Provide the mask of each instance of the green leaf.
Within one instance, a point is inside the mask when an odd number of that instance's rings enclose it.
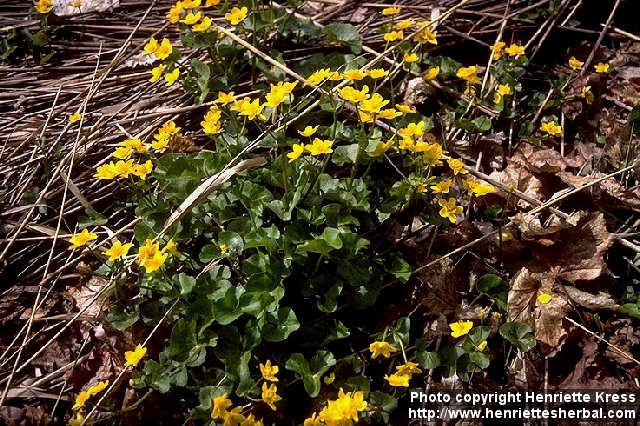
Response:
[[[340,231],[335,228],[328,227],[324,229],[322,237],[327,244],[331,247],[335,249],[341,249],[343,244],[340,235]]]
[[[262,337],[267,341],[274,342],[282,341],[289,337],[290,334],[299,329],[300,325],[294,311],[288,307],[282,307],[277,313],[277,315],[269,312],[266,316],[266,322],[263,328],[263,333]]]
[[[299,353],[292,354],[285,364],[286,369],[293,371],[301,376],[306,391],[310,397],[316,397],[320,391],[321,383],[320,379],[324,374],[327,371],[336,363],[335,359],[331,353],[327,351],[318,351],[309,363],[306,359],[303,354]]]
[[[440,364],[440,355],[436,352],[424,351],[416,352],[416,359],[421,368],[428,369],[432,369],[437,368]]]
[[[492,123],[491,119],[488,117],[483,115],[478,117],[473,120],[472,121],[477,131],[483,132],[491,129]]]
[[[351,144],[349,145],[342,145],[337,147],[334,151],[334,153],[331,159],[332,162],[337,165],[342,165],[346,163],[356,163],[357,161],[359,150],[359,144]]]
[[[524,352],[529,350],[535,346],[535,340],[531,333],[531,329],[528,324],[516,321],[511,321],[502,325],[499,330],[500,335],[519,349]]]
[[[209,86],[208,88],[211,73],[209,66],[204,63],[198,59],[193,58],[191,62],[192,69],[193,69],[196,75],[196,80],[198,88],[200,93],[196,101],[198,105],[202,104],[209,92]]]
[[[189,352],[197,343],[196,334],[196,324],[194,319],[181,319],[176,322],[172,330],[168,348],[168,355],[172,360],[183,361]]]
[[[405,283],[408,281],[412,274],[411,266],[400,256],[394,256],[392,259],[388,269],[400,282]]]
[[[479,292],[488,294],[492,292],[493,290],[497,289],[505,284],[505,281],[500,277],[496,275],[492,274],[486,274],[479,278],[476,284],[476,287]]]
[[[341,44],[350,48],[353,53],[358,54],[362,51],[362,39],[355,26],[344,23],[334,23],[324,27],[324,31],[327,41]]]
[[[128,307],[132,310],[127,311],[123,308],[119,307],[115,307],[109,311],[106,317],[107,321],[118,331],[123,331],[135,323],[139,318],[139,307],[138,303]]]
[[[191,293],[196,283],[196,279],[183,273],[178,274],[178,282],[180,286],[181,292],[182,297]]]
[[[640,319],[640,307],[638,304],[634,303],[628,303],[620,306],[620,311],[629,315],[636,318]]]

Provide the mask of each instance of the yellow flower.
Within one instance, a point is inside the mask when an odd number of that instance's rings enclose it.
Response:
[[[335,380],[335,374],[336,373],[332,372],[331,373],[323,378],[323,382],[327,385],[328,385],[332,384]]]
[[[134,164],[134,169],[132,173],[143,180],[145,180],[147,175],[152,172],[153,168],[153,164],[152,164],[151,160],[148,160],[144,163],[138,164]]]
[[[389,385],[395,387],[408,387],[409,385],[409,381],[411,378],[411,376],[396,373],[389,376],[390,375],[386,375],[385,374],[384,379],[388,381]]]
[[[401,8],[397,6],[390,6],[392,7],[387,7],[383,9],[382,10],[382,15],[386,16],[395,15],[399,14],[401,12]]]
[[[456,224],[456,216],[460,214],[463,210],[461,206],[457,206],[455,198],[450,197],[448,200],[440,199],[439,198],[438,203],[441,208],[439,212],[439,215],[444,218],[449,220],[452,223]]]
[[[402,112],[403,113],[414,113],[417,111],[416,110],[415,106],[401,104],[397,104],[396,106],[397,110]]]
[[[558,136],[562,135],[562,127],[559,125],[554,121],[549,121],[542,123],[540,127],[540,130],[552,136]]]
[[[110,381],[102,381],[97,384],[90,387],[85,391],[81,391],[77,396],[74,404],[72,408],[73,411],[77,410],[85,406],[86,402],[91,396],[100,392],[104,390],[108,385]]]
[[[184,6],[183,6],[182,2],[178,1],[174,6],[172,6],[166,16],[166,18],[170,23],[175,24],[179,22],[181,14],[184,10]]]
[[[430,44],[437,45],[437,32],[431,30],[429,26],[432,24],[428,21],[422,21],[418,22],[417,26],[422,29],[413,37],[413,41],[417,43],[422,44],[428,43]]]
[[[417,364],[413,362],[407,361],[406,363],[398,366],[396,366],[397,373],[395,374],[402,375],[406,375],[411,377],[414,374],[418,374],[422,372],[423,371],[419,369]]]
[[[195,24],[200,20],[202,16],[202,12],[199,11],[195,13],[191,12],[187,13],[185,17],[185,18],[181,21],[187,25],[191,25]]]
[[[448,193],[452,184],[452,180],[442,180],[436,184],[431,186],[431,189],[436,193]]]
[[[169,239],[162,250],[162,252],[169,252],[173,255],[178,257],[181,253],[177,250],[177,246],[173,240],[174,239]]]
[[[368,91],[369,93],[369,89],[367,85],[364,85],[362,89],[359,91],[351,86],[344,87],[337,90],[339,97],[349,102],[358,103],[369,98]]]
[[[233,91],[226,93],[219,91],[217,100],[220,104],[225,105],[226,105],[235,101],[236,99]]]
[[[306,126],[303,131],[298,130],[298,132],[301,136],[308,137],[313,136],[311,135],[315,134],[318,129],[319,126],[311,127],[313,126]]]
[[[290,94],[295,87],[297,83],[292,83],[279,81],[276,85],[271,84],[271,88],[269,93],[265,95],[267,102],[263,105],[275,108],[285,101],[286,97]]]
[[[160,46],[157,40],[153,37],[146,43],[146,44],[143,49],[144,53],[147,55],[155,54]]]
[[[417,139],[423,136],[424,132],[424,123],[425,122],[421,121],[416,123],[409,123],[406,127],[398,129],[398,133],[402,138],[407,139]],[[397,108],[402,111],[401,106],[397,104]]]
[[[591,90],[591,86],[583,86],[581,90],[581,95],[585,100],[587,104],[591,104],[592,103],[594,99],[594,95],[592,91]]]
[[[404,62],[411,63],[418,61],[419,58],[418,55],[414,52],[410,53],[405,53],[403,57]]]
[[[278,382],[278,378],[276,376],[279,371],[279,367],[274,365],[274,366],[271,365],[271,361],[267,360],[264,364],[260,363],[259,366],[262,376],[264,380],[274,382]]]
[[[163,39],[154,54],[156,57],[163,60],[167,58],[173,51],[173,49],[171,43],[167,38],[163,38]]]
[[[132,148],[128,147],[117,147],[112,155],[115,158],[123,160],[128,158],[132,155],[134,150]]]
[[[304,153],[305,147],[303,144],[294,144],[292,147],[292,151],[288,153],[287,154],[287,158],[289,158],[289,164],[297,159]]]
[[[479,196],[485,195],[494,191],[495,190],[494,186],[487,183],[483,183],[477,180],[472,178],[467,178],[464,183],[464,187],[468,190],[468,192],[474,195]]]
[[[343,79],[343,75],[340,72],[336,71],[332,71],[329,73],[328,80],[333,81],[338,81]]]
[[[201,0],[182,0],[181,2],[183,7],[186,9],[193,9],[199,7],[201,4]]]
[[[151,144],[152,148],[158,152],[163,153],[166,149],[173,137],[179,132],[180,128],[176,127],[175,123],[172,121],[168,121],[160,128],[156,134],[154,134],[154,139]]]
[[[163,64],[162,64],[152,68],[151,73],[151,77],[148,82],[154,82],[158,81],[164,72],[166,68],[167,67]]]
[[[369,70],[366,74],[371,78],[373,79],[377,79],[382,78],[388,75],[389,73],[388,71],[381,68],[376,68],[378,69],[373,69]]]
[[[462,67],[458,69],[456,75],[457,77],[469,82],[471,84],[479,84],[481,81],[477,74],[477,66],[470,66],[468,67]]]
[[[525,50],[524,46],[517,44],[511,44],[511,45],[505,48],[504,51],[506,53],[510,56],[517,58],[525,54]]]
[[[323,68],[325,69],[320,69],[314,72],[308,77],[306,81],[308,85],[316,86],[326,79],[331,75],[331,70],[328,68]]]
[[[551,301],[552,297],[553,296],[547,293],[543,292],[537,296],[537,299],[536,299],[539,304],[547,304]]]
[[[50,12],[53,8],[53,0],[37,0],[34,2],[34,6],[38,12],[38,13],[45,14]]]
[[[410,18],[399,21],[394,26],[395,31],[396,30],[404,30],[412,27],[415,23],[416,22],[412,19]]]
[[[368,404],[364,399],[362,391],[345,393],[340,389],[337,400],[331,400],[327,401],[327,405],[320,413],[318,417],[312,416],[306,424],[307,425],[347,426],[358,423],[358,413],[366,408]]]
[[[139,247],[138,260],[141,266],[145,267],[146,272],[149,273],[153,272],[161,267],[167,259],[168,254],[160,250],[158,243],[154,243],[148,238],[143,245]]]
[[[223,255],[227,254],[229,252],[229,248],[226,244],[222,243],[221,242],[218,246],[220,251]]]
[[[260,100],[256,99],[252,101],[248,96],[240,100],[236,100],[231,108],[233,110],[238,112],[242,116],[246,116],[249,120],[253,120],[257,117],[263,117],[262,112],[265,106],[264,104],[260,104]]]
[[[133,351],[125,351],[125,359],[126,361],[125,366],[131,366],[136,367],[140,361],[146,354],[147,350],[145,346],[138,344]]]
[[[225,394],[219,396],[212,399],[212,404],[213,408],[212,409],[211,418],[214,420],[218,419],[222,419],[226,413],[228,408],[231,407],[232,403],[227,396],[226,392]]]
[[[248,12],[248,8],[244,6],[240,8],[236,7],[232,7],[231,11],[225,14],[225,19],[235,26],[237,25],[246,18]]]
[[[497,93],[504,96],[504,95],[508,95],[512,94],[512,90],[510,86],[507,84],[499,84],[497,88]]]
[[[453,172],[455,174],[453,175],[462,174],[466,174],[467,172],[468,171],[464,168],[464,164],[462,160],[463,159],[450,159],[446,161]]]
[[[330,140],[322,140],[316,137],[311,144],[307,144],[304,146],[307,151],[314,156],[322,154],[328,154],[333,152],[331,146],[334,142]]]
[[[317,416],[317,412],[313,412],[312,416],[308,418],[304,419],[303,426],[325,426],[325,423],[318,418]]]
[[[87,229],[83,229],[80,233],[74,234],[70,239],[71,246],[67,249],[72,250],[84,246],[90,241],[97,239],[97,234],[93,233],[90,233]]]
[[[402,113],[398,111],[394,108],[388,108],[390,109],[385,109],[380,111],[377,116],[378,118],[383,119],[391,120],[397,117],[402,115]]]
[[[611,69],[610,65],[606,63],[599,63],[594,66],[596,73],[609,73]]]
[[[215,6],[219,4],[221,0],[206,0],[204,7],[210,7]]]
[[[584,64],[584,62],[577,59],[573,56],[569,59],[568,63],[569,67],[573,70],[580,70]]]
[[[473,326],[473,321],[465,321],[459,320],[459,321],[449,324],[450,329],[452,330],[451,335],[452,337],[457,338],[465,335],[469,333],[469,332]]]
[[[277,393],[277,386],[274,384],[272,384],[269,387],[265,381],[262,385],[262,393],[261,397],[263,402],[264,402],[274,411],[276,411],[275,403],[282,399]]]
[[[390,102],[384,99],[381,94],[375,93],[368,99],[362,100],[359,105],[361,111],[364,111],[365,113],[376,114],[381,111],[382,108]]]
[[[166,82],[165,86],[172,86],[179,77],[179,71],[176,67],[173,71],[169,72],[164,75],[164,78]]]
[[[75,112],[71,114],[70,114],[68,118],[68,120],[70,123],[74,123],[78,121],[82,118],[81,114],[79,112]]]
[[[263,420],[259,420],[255,418],[253,414],[249,414],[239,425],[240,426],[264,426]]]
[[[375,359],[381,355],[385,358],[389,358],[392,353],[397,352],[397,349],[392,345],[385,341],[376,341],[370,344],[369,349],[371,353],[371,359]]]
[[[393,140],[390,140],[385,143],[385,142],[378,141],[376,146],[374,150],[370,155],[372,156],[370,157],[376,157],[380,156],[390,149],[394,142]]]
[[[498,41],[491,47],[493,60],[500,60],[503,54],[503,51],[506,45],[506,43],[502,41]]]
[[[482,340],[482,341],[477,344],[479,345],[475,345],[475,349],[480,352],[483,352],[486,348],[488,343],[486,340]]]
[[[118,175],[118,173],[113,162],[111,162],[106,164],[98,166],[96,169],[96,173],[94,176],[98,179],[106,179],[110,180],[116,178]]]
[[[361,70],[359,69],[348,69],[350,70],[346,70],[343,74],[343,78],[346,80],[362,80],[367,74]]]
[[[128,138],[118,144],[119,146],[132,149],[139,153],[146,153],[148,150],[148,146],[142,143],[140,139],[138,138]]]
[[[197,24],[192,26],[192,30],[195,32],[203,32],[210,28],[210,27],[212,23],[212,19],[209,17],[204,17],[201,22]]]
[[[213,104],[205,115],[203,121],[200,123],[202,127],[205,134],[219,134],[222,130],[220,120],[222,112],[217,106],[214,105]]]
[[[422,159],[425,165],[430,166],[437,166],[441,164],[441,159],[445,153],[440,144],[436,143],[428,144],[428,148],[424,150],[423,157]]]
[[[127,179],[131,173],[132,174],[134,170],[133,160],[121,160],[117,162],[116,161],[114,168],[116,172],[117,172],[119,177]]]
[[[116,240],[109,249],[106,250],[104,254],[108,256],[108,260],[112,262],[127,255],[128,252],[133,245],[132,243],[126,243],[123,245],[120,241]]]
[[[440,68],[437,66],[436,67],[432,67],[427,70],[423,76],[423,79],[426,81],[435,80],[440,72]]]
[[[383,39],[386,41],[391,42],[399,40],[402,40],[404,37],[403,31],[391,31],[384,34]]]

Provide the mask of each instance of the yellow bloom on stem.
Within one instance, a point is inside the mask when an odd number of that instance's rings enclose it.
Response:
[[[336,373],[332,372],[323,378],[323,382],[327,385],[328,385],[332,384],[335,380],[335,374]]]
[[[504,95],[508,95],[512,94],[512,90],[510,86],[507,84],[499,84],[497,88],[497,93],[504,96]]]
[[[116,240],[109,249],[105,250],[104,254],[108,256],[108,260],[112,262],[123,257],[127,255],[128,252],[133,245],[132,243],[127,243],[123,244],[118,240]]]
[[[333,152],[333,149],[331,147],[334,141],[328,140],[322,140],[316,137],[311,144],[305,144],[305,148],[310,154],[314,156],[322,154],[328,154]]]
[[[119,177],[127,179],[131,173],[132,175],[134,171],[134,167],[133,160],[119,160],[119,161],[115,163],[115,169],[117,172]]]
[[[78,121],[82,118],[81,114],[79,112],[75,112],[71,114],[70,114],[68,118],[68,120],[70,123],[74,123]]]
[[[265,95],[267,102],[263,105],[275,108],[285,101],[285,100],[295,87],[297,83],[292,83],[279,81],[276,85],[271,84],[271,88],[269,93]]]
[[[326,79],[331,75],[331,70],[328,68],[323,68],[325,69],[320,69],[314,72],[307,78],[306,83],[313,86],[316,86]]]
[[[389,73],[390,72],[381,68],[375,68],[377,69],[372,69],[366,72],[367,76],[373,79],[377,79],[382,78],[388,75]]]
[[[388,109],[384,109],[379,112],[377,116],[378,118],[383,119],[391,120],[398,117],[402,115],[403,114],[394,108],[390,108]]]
[[[369,349],[371,353],[371,359],[375,359],[380,356],[382,356],[385,358],[389,358],[392,353],[397,352],[397,349],[392,345],[385,341],[375,341],[370,344]]]
[[[452,330],[451,335],[452,337],[457,338],[462,336],[467,335],[473,326],[473,321],[465,321],[459,320],[459,321],[449,324],[450,329]]]
[[[372,157],[376,157],[380,156],[390,149],[394,142],[393,140],[388,140],[390,141],[384,142],[378,141],[376,147],[370,155]]]
[[[303,423],[303,426],[325,426],[325,423],[319,419],[317,412],[312,412],[314,413],[310,417],[305,419]]]
[[[111,162],[106,164],[98,166],[96,169],[96,173],[94,176],[98,179],[106,179],[110,180],[116,178],[118,175],[118,173],[113,162]]]
[[[506,43],[502,41],[497,41],[491,48],[492,52],[492,56],[493,60],[497,60],[501,59],[504,50],[506,45]]]
[[[134,151],[132,148],[128,147],[117,147],[114,151],[112,155],[115,158],[122,160],[124,160],[128,158],[132,155]]]
[[[317,132],[319,126],[313,126],[315,127],[309,126],[307,125],[302,131],[298,130],[298,132],[301,136],[308,137],[312,136],[313,135]]]
[[[221,0],[206,0],[204,7],[210,7],[215,6],[219,4]]]
[[[209,17],[204,17],[201,22],[192,26],[192,30],[195,32],[203,32],[210,28],[212,24],[212,19]]]
[[[226,93],[219,91],[218,94],[217,101],[224,106],[235,101],[236,99],[233,91]]]
[[[74,404],[71,410],[75,411],[85,406],[86,402],[91,396],[103,391],[108,385],[110,381],[101,381],[95,385],[91,386],[85,391],[81,391],[77,396]]]
[[[146,354],[147,350],[145,346],[138,344],[133,351],[125,351],[125,367],[130,366],[136,367],[140,361]]]
[[[410,361],[405,362],[407,363],[397,366],[396,367],[397,373],[395,374],[411,376],[413,374],[418,374],[422,372],[423,371],[417,367],[419,366],[415,363]]]
[[[402,138],[409,139],[417,139],[422,137],[424,133],[424,127],[425,123],[422,121],[414,123],[409,123],[406,127],[398,129],[398,133]],[[397,108],[402,111],[399,104]]]
[[[265,106],[264,104],[260,104],[260,100],[256,99],[252,101],[248,96],[240,100],[236,100],[232,108],[231,109],[238,112],[242,116],[246,116],[249,120],[253,120],[257,117],[262,117],[262,112]]]
[[[463,185],[468,192],[473,195],[480,196],[493,192],[496,188],[494,186],[487,183],[482,182],[473,178],[469,178],[464,181]]]
[[[173,51],[173,49],[171,43],[167,38],[163,38],[163,39],[154,54],[156,57],[163,60],[167,58]]]
[[[318,418],[312,417],[306,425],[348,426],[358,423],[358,413],[366,409],[368,404],[364,399],[362,391],[345,393],[341,388],[338,394],[338,399],[327,401],[327,406],[320,411]]]
[[[573,70],[580,70],[584,64],[584,62],[577,59],[573,56],[569,59],[568,63],[569,67]]]
[[[241,412],[243,407],[236,407],[228,411],[225,412],[223,418],[223,426],[238,426],[246,419]]]
[[[396,106],[397,110],[402,112],[403,113],[414,113],[417,111],[416,110],[415,106],[410,105],[398,104]]]
[[[400,13],[401,12],[401,8],[397,6],[390,6],[392,7],[387,7],[382,9],[382,15],[387,16],[396,15]]]
[[[53,0],[37,0],[34,2],[34,6],[38,13],[45,14],[50,12],[53,8]]]
[[[259,366],[262,376],[264,380],[274,382],[278,382],[278,378],[276,376],[279,371],[279,367],[275,365],[272,366],[271,361],[267,360],[264,364],[260,363]]]
[[[552,120],[553,121],[548,121],[541,124],[540,129],[542,131],[552,136],[558,136],[562,135],[562,127]]]
[[[205,134],[219,134],[222,130],[220,120],[222,112],[217,106],[212,105],[205,115],[202,122],[200,123],[202,127]]]
[[[430,21],[423,21],[418,23],[418,27],[423,28],[413,37],[413,41],[420,44],[424,44],[428,43],[430,44],[437,45],[437,32],[430,29]]]
[[[381,109],[389,103],[389,101],[384,99],[381,94],[375,93],[368,99],[362,100],[359,104],[359,109],[364,112],[372,114],[376,114],[381,111]]]
[[[134,164],[134,167],[133,174],[143,180],[145,180],[147,175],[153,171],[153,164],[150,159],[145,162],[146,163]]]
[[[403,57],[404,62],[408,63],[412,63],[418,61],[419,59],[418,55],[414,52],[410,52],[412,53],[405,53]]]
[[[163,64],[162,64],[152,68],[151,73],[151,77],[148,82],[154,82],[158,81],[164,72],[166,68],[167,67]]]
[[[463,209],[461,206],[457,206],[455,198],[451,197],[447,200],[441,199],[438,200],[438,203],[441,208],[439,211],[439,215],[444,218],[449,220],[450,222],[455,224],[457,215],[461,214]]]
[[[225,19],[235,26],[237,25],[246,18],[248,12],[248,8],[244,6],[240,8],[236,7],[232,7],[231,11],[225,14]]]
[[[594,95],[592,91],[591,90],[591,86],[583,86],[581,90],[581,95],[585,100],[587,104],[591,104],[592,103],[594,99]]]
[[[344,87],[337,90],[339,97],[349,102],[358,103],[369,98],[368,91],[369,93],[369,89],[367,85],[364,85],[360,91],[356,89],[351,86]]]
[[[143,49],[144,53],[147,55],[155,54],[160,46],[157,40],[153,37],[151,37],[151,38],[145,45]]]
[[[184,10],[184,8],[182,4],[183,3],[179,1],[174,5],[172,6],[166,16],[166,18],[170,23],[175,24],[179,22],[181,15],[181,14]]]
[[[391,31],[384,34],[383,37],[384,40],[390,42],[401,40],[405,37],[404,36],[403,31]]]
[[[437,65],[436,67],[432,67],[427,70],[423,76],[423,79],[426,81],[435,80],[439,74],[440,70],[440,69]]]
[[[179,256],[180,254],[181,253],[177,250],[177,246],[173,240],[174,239],[169,239],[171,240],[168,240],[165,246],[162,250],[162,252],[167,252],[167,251],[173,255],[174,256]]]
[[[294,144],[292,147],[292,151],[288,153],[287,154],[287,158],[289,159],[289,163],[290,163],[296,160],[303,154],[305,150],[305,146],[302,144]]]
[[[268,386],[266,382],[262,383],[262,393],[261,397],[263,402],[264,402],[274,411],[276,411],[275,403],[282,399],[277,393],[277,387],[274,383]]]
[[[212,410],[211,417],[213,420],[222,419],[226,413],[228,408],[232,406],[232,402],[228,397],[226,393],[220,396],[212,398]]]
[[[610,65],[606,63],[599,63],[594,66],[596,73],[609,73],[611,69]]]
[[[537,296],[537,299],[536,299],[539,304],[548,304],[552,299],[552,295],[551,295],[547,293],[543,292]]]
[[[415,23],[416,22],[412,19],[410,18],[399,21],[394,26],[395,31],[396,30],[404,30],[412,27]]]
[[[457,70],[456,75],[457,77],[462,79],[472,84],[479,84],[481,81],[477,74],[477,66],[470,66],[468,67],[462,67]]]
[[[89,232],[87,229],[84,229],[79,233],[74,234],[70,239],[71,246],[67,249],[72,250],[84,246],[90,241],[97,239],[97,234]]]
[[[193,9],[199,7],[201,4],[201,0],[182,0],[181,2],[184,8],[187,9]]]
[[[431,189],[436,193],[448,193],[452,184],[452,180],[442,180],[436,184],[431,186]]]
[[[464,168],[464,164],[462,159],[450,159],[446,161],[453,172],[455,174],[453,175],[462,174],[466,174],[467,170]]]
[[[361,80],[368,74],[359,69],[348,69],[350,70],[346,70],[343,74],[343,78],[346,80]]]
[[[263,420],[259,420],[255,418],[253,414],[249,414],[239,425],[240,426],[264,426]]]
[[[202,16],[202,13],[203,12],[199,11],[195,13],[191,12],[187,13],[185,17],[182,21],[183,23],[187,25],[191,25],[195,24],[200,20]]]
[[[166,83],[165,86],[172,86],[179,77],[179,72],[178,68],[175,68],[174,70],[165,74],[164,77]]]
[[[433,144],[428,144],[428,148],[423,151],[423,155],[422,160],[426,166],[437,166],[441,164],[441,160],[445,153],[440,144],[436,143],[431,143]]]
[[[505,48],[504,51],[506,53],[510,56],[517,58],[525,54],[525,50],[524,46],[517,44],[511,44],[511,45]]]
[[[479,345],[475,345],[475,349],[480,352],[484,351],[486,348],[488,343],[486,340],[482,340],[482,341],[477,344]]]
[[[129,148],[139,153],[146,153],[148,150],[148,146],[142,143],[140,139],[138,138],[128,138],[123,141],[121,141],[118,145],[121,147]]]
[[[158,243],[153,243],[151,240],[147,239],[144,245],[139,247],[138,257],[139,265],[145,267],[147,274],[155,271],[162,267],[169,255],[165,252],[160,250]]]
[[[395,373],[391,375],[385,375],[384,378],[388,382],[390,386],[397,387],[408,387],[411,377],[412,376]]]

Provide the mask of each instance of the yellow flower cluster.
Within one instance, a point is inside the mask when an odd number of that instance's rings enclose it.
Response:
[[[110,381],[100,381],[95,385],[91,386],[86,390],[79,393],[76,397],[74,405],[72,407],[73,411],[79,410],[85,406],[89,398],[94,395],[98,393],[103,391],[108,385]]]
[[[396,372],[390,375],[385,375],[384,379],[388,382],[390,386],[397,387],[408,387],[413,374],[417,374],[423,372],[418,367],[416,363],[408,361],[403,364],[396,367]]]
[[[264,105],[269,107],[276,108],[288,98],[297,84],[297,82],[286,82],[280,81],[276,85],[270,84],[270,92],[265,95],[266,101]]]
[[[200,123],[202,127],[205,134],[212,135],[222,132],[222,128],[220,120],[222,112],[216,105],[212,105],[205,115],[202,122]]]
[[[556,121],[550,120],[552,121],[548,121],[541,124],[540,129],[543,132],[548,134],[552,136],[561,136],[562,134],[562,127],[555,122]]]
[[[125,351],[125,366],[129,366],[136,367],[139,363],[142,358],[146,355],[147,349],[145,346],[138,344],[133,351]]]
[[[498,60],[502,58],[505,53],[511,57],[518,59],[517,58],[525,54],[525,50],[524,46],[516,43],[512,43],[511,45],[507,46],[505,42],[501,41],[497,41],[491,48],[492,53],[492,57],[494,60]]]
[[[53,0],[38,0],[34,1],[34,6],[38,13],[45,14],[49,13],[53,8]]]
[[[90,241],[97,239],[97,234],[89,232],[87,229],[83,229],[80,233],[74,234],[70,239],[71,246],[67,249],[72,250],[84,246]]]
[[[148,238],[143,245],[139,247],[138,256],[138,261],[140,266],[144,267],[147,273],[153,272],[161,268],[164,264],[169,254],[178,255],[179,253],[173,240],[168,241],[164,248],[160,249],[159,243],[155,243]]]
[[[229,409],[233,405],[226,393],[212,399],[212,409],[211,416],[212,420],[223,420],[224,425],[247,426],[263,426],[263,421],[255,418],[253,414],[246,416],[242,415],[242,407],[236,407]]]
[[[385,358],[390,358],[391,354],[397,352],[397,349],[392,345],[385,341],[374,341],[369,346],[369,350],[371,353],[371,359],[375,359],[380,356],[382,356]]]
[[[180,127],[177,127],[175,123],[171,120],[163,124],[153,136],[154,139],[151,143],[151,147],[155,150],[160,153],[164,153],[172,141],[179,137]]]
[[[204,15],[202,11],[198,9],[202,6],[202,7],[206,8],[218,5],[221,0],[205,0],[205,4],[203,6],[201,0],[184,0],[180,1],[177,1],[170,9],[165,18],[172,24],[176,24],[180,22],[191,26],[192,31],[197,32],[203,32],[209,29],[212,24],[212,19]],[[185,13],[183,18],[181,20],[183,13]]]
[[[151,160],[147,160],[143,163],[138,163],[130,158],[134,153],[146,153],[149,147],[141,142],[139,138],[129,138],[120,142],[112,154],[113,157],[120,161],[107,163],[97,167],[95,177],[98,179],[104,179],[109,180],[117,178],[127,178],[131,175],[136,176],[145,181],[147,175],[153,171],[153,165]]]
[[[475,66],[462,67],[457,70],[456,75],[457,77],[466,81],[470,84],[479,84],[481,81],[477,74],[477,66],[473,65]]]
[[[437,32],[431,30],[432,22],[424,20],[426,21],[419,21],[416,25],[419,30],[413,38],[413,41],[419,44],[430,44],[437,45]]]
[[[332,145],[334,141],[328,140],[323,140],[318,138],[314,138],[314,140],[309,144],[293,144],[291,152],[287,153],[287,158],[289,158],[289,163],[290,163],[300,158],[305,151],[309,152],[313,156],[317,156],[323,154],[329,154],[333,152]]]
[[[367,408],[368,403],[364,399],[363,392],[357,391],[345,393],[341,387],[338,394],[338,399],[327,401],[327,406],[322,409],[319,414],[314,412],[311,417],[304,420],[304,426],[349,426],[358,423],[359,417],[359,413]]]

